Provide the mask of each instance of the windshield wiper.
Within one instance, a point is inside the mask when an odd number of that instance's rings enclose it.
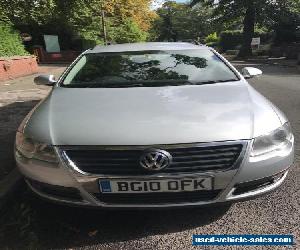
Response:
[[[195,82],[186,80],[187,81],[168,81],[164,82],[150,81],[141,82],[137,81],[133,82],[124,82],[98,83],[95,82],[91,83],[78,83],[66,85],[62,85],[65,87],[72,88],[120,88],[141,87],[155,87],[172,86],[193,85],[200,85],[213,84],[225,82],[238,81],[238,79],[228,79],[224,80],[212,80]]]
[[[127,83],[127,82],[123,84],[117,83],[80,83],[67,85],[63,85],[64,87],[71,88],[119,88],[136,87],[144,87],[145,85],[146,84],[138,83]]]
[[[198,82],[192,82],[188,81],[187,83],[193,85],[200,85],[211,84],[222,83],[227,82],[238,81],[238,79],[228,79],[226,80],[213,80]]]

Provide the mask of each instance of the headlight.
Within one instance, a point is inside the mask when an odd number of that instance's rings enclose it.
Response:
[[[58,163],[58,158],[57,160],[56,154],[53,147],[42,143],[39,143],[35,142],[31,139],[25,136],[23,133],[17,132],[16,139],[16,149],[25,157],[31,159],[35,159],[52,163]]]
[[[255,138],[254,141],[251,153],[251,156],[257,156],[265,154],[273,151],[282,149],[292,145],[293,141],[293,136],[290,125],[289,123],[285,123],[283,126],[277,129],[269,134]]]

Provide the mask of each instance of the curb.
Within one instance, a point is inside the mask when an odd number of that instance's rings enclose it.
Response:
[[[261,60],[244,60],[243,63],[248,64],[246,63],[251,63],[265,65],[278,66],[290,68],[296,68],[300,69],[300,68],[296,63],[294,64],[290,64],[282,62],[275,61]],[[233,60],[231,62],[233,63],[242,62],[238,60]]]
[[[288,64],[277,62],[265,62],[264,64],[276,66],[278,66],[290,68],[297,68],[297,64]]]
[[[16,167],[12,172],[5,177],[4,180],[0,181],[0,209],[5,204],[8,199],[8,198],[13,192],[21,181],[22,179],[21,175]]]

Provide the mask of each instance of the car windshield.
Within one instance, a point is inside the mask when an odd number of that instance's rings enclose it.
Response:
[[[84,88],[90,88],[94,87],[99,88],[144,87],[170,86],[208,84],[223,82],[236,81],[240,79],[237,76],[216,54],[207,49],[201,49],[197,50],[155,51],[124,52],[108,53],[88,53],[82,56],[68,73],[61,85],[65,87]]]

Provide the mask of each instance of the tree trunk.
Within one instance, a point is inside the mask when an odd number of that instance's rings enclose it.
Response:
[[[244,23],[243,34],[243,43],[238,55],[238,56],[243,57],[247,57],[252,55],[252,50],[251,45],[252,39],[254,35],[255,25],[256,14],[254,0],[249,0],[244,2],[247,2],[245,3],[247,7],[246,13],[245,15],[243,25]]]
[[[105,18],[105,13],[103,7],[101,7],[101,15],[102,25],[102,29],[104,41],[104,45],[108,45],[107,38],[107,32]]]

